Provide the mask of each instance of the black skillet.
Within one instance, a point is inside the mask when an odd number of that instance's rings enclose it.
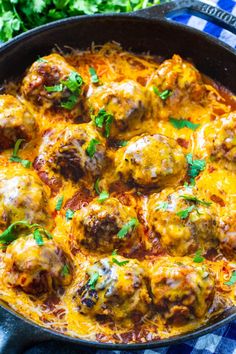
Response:
[[[113,40],[119,42],[126,49],[131,49],[136,52],[149,52],[169,58],[175,52],[186,58],[191,58],[199,70],[225,86],[236,94],[236,51],[222,42],[199,31],[167,19],[183,12],[188,12],[211,21],[236,34],[236,17],[219,9],[195,0],[178,0],[176,1],[128,14],[110,14],[76,17],[62,20],[43,26],[20,35],[0,48],[0,83],[5,79],[14,78],[22,74],[27,67],[40,56],[47,54],[56,44],[63,49],[65,45],[76,48],[88,48],[92,42],[100,44]],[[54,332],[50,330],[46,330],[17,314],[2,302],[0,309],[0,354],[14,354],[21,353],[32,345],[46,340],[67,341],[73,342],[80,353],[79,346],[86,346],[84,353],[91,353],[91,348],[100,348],[118,350],[146,349],[179,343],[210,332],[219,327],[236,319],[236,307],[229,309],[219,316],[213,319],[206,325],[194,331],[172,338],[149,343],[135,344],[103,344],[86,340],[74,339]]]

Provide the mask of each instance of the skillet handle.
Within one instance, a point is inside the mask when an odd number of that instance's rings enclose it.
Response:
[[[202,2],[198,0],[176,0],[171,2],[158,5],[145,9],[134,12],[134,14],[147,18],[164,18],[168,17],[169,18],[186,12],[197,16],[206,20],[211,21],[216,24],[227,30],[228,30],[234,34],[236,34],[236,16],[233,15],[217,7]]]

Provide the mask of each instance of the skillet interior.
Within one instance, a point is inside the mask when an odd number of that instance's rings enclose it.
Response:
[[[77,19],[64,20],[57,24],[49,25],[43,28],[32,31],[15,39],[0,50],[0,80],[16,76],[22,73],[27,66],[39,56],[47,54],[55,44],[64,49],[64,45],[80,48],[85,48],[89,46],[92,40],[96,43],[105,43],[106,41],[113,40],[120,42],[125,49],[131,49],[136,52],[146,52],[157,53],[166,57],[170,56],[174,53],[178,53],[185,58],[191,58],[200,71],[221,83],[234,92],[236,91],[236,84],[234,78],[236,60],[234,52],[226,46],[217,45],[217,41],[208,37],[197,31],[189,29],[177,24],[171,24],[163,20],[147,19],[140,17],[111,15],[113,16],[94,16],[89,18],[85,17]],[[236,309],[231,309],[217,318],[211,320],[211,322],[197,331],[170,339],[146,344],[128,345],[110,345],[85,342],[77,339],[68,339],[81,344],[87,344],[108,349],[137,349],[155,347],[172,344],[177,341],[190,339],[194,336],[204,334],[210,331],[228,321],[236,318]],[[62,335],[56,335],[62,339],[67,338]],[[53,332],[46,331],[48,334]]]

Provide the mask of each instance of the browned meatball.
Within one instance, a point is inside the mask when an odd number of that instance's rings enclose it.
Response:
[[[82,96],[83,81],[80,75],[73,67],[69,65],[63,57],[58,54],[52,54],[42,58],[33,63],[23,81],[21,90],[26,99],[32,101],[37,106],[42,106],[44,110],[50,110],[54,112],[62,113],[65,118],[76,118],[81,114]]]
[[[214,297],[214,279],[212,275],[209,271],[206,266],[202,266],[191,263],[191,260],[166,258],[154,264],[154,266],[150,269],[151,289],[153,296],[153,301],[158,311],[163,315],[166,320],[173,322],[176,324],[181,324],[186,321],[196,318],[202,318],[205,314],[211,305]]]
[[[4,260],[6,268],[5,269],[6,280],[11,286],[19,288],[25,292],[31,294],[38,295],[55,290],[60,286],[65,286],[69,285],[72,279],[72,268],[69,260],[67,256],[54,241],[43,238],[43,244],[39,245],[32,234],[30,235],[21,237],[10,244],[7,248]]]
[[[45,135],[39,151],[39,155],[34,164],[35,168],[42,172],[45,171],[50,174],[55,173],[61,175],[66,179],[69,179],[76,182],[83,178],[94,178],[100,175],[105,166],[107,161],[105,145],[102,137],[100,137],[90,124],[82,124],[78,125],[67,125],[67,127],[56,128]]]
[[[115,258],[120,265],[114,262],[114,257],[105,258],[98,261],[88,268],[86,272],[90,278],[78,291],[77,296],[77,300],[79,307],[79,311],[84,314],[88,314],[91,316],[103,315],[117,321],[130,320],[132,321],[132,316],[141,317],[145,315],[149,309],[149,303],[151,302],[146,285],[145,279],[146,277],[144,269],[140,265],[138,261],[130,259],[126,259],[120,256],[116,256]]]
[[[169,185],[178,183],[184,176],[186,172],[187,165],[185,157],[180,147],[176,144],[175,140],[158,134],[153,135],[145,135],[136,137],[131,139],[126,147],[118,150],[116,157],[116,172],[126,182],[132,182],[142,187],[154,187],[163,188]]]
[[[130,80],[125,80],[120,82],[105,84],[88,92],[88,97],[87,104],[89,112],[93,112],[93,116],[97,116],[103,110],[112,115],[113,119],[110,132],[110,136],[113,137],[129,128],[132,129],[134,125],[140,124],[147,113],[149,105],[149,92],[137,82]]]
[[[88,206],[83,208],[76,213],[73,218],[72,232],[77,238],[79,243],[90,251],[102,252],[107,252],[111,253],[113,249],[122,248],[128,244],[138,242],[137,228],[138,224],[137,216],[134,210],[130,207],[121,204],[117,198],[110,198],[103,203],[96,201],[91,202]],[[123,237],[119,237],[119,232],[123,227],[127,227],[127,232]]]
[[[13,147],[16,141],[21,138],[27,141],[31,140],[35,135],[36,127],[37,129],[36,123],[34,118],[31,114],[26,108],[18,99],[13,96],[9,95],[0,95],[0,147],[0,151],[6,149]]]

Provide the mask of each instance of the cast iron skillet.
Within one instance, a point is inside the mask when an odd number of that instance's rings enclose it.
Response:
[[[45,25],[20,35],[0,48],[0,83],[5,79],[17,77],[39,56],[47,54],[57,44],[62,50],[66,46],[83,49],[88,47],[93,40],[97,45],[113,40],[122,44],[125,49],[131,49],[136,52],[150,51],[151,53],[169,57],[175,52],[185,58],[191,58],[199,70],[225,86],[232,91],[236,93],[236,51],[227,45],[199,31],[166,19],[182,12],[187,11],[218,24],[222,27],[236,34],[236,17],[221,10],[195,0],[178,0],[176,1],[128,14],[111,14],[76,17],[69,18]],[[12,354],[22,353],[24,349],[36,343],[47,340],[57,340],[73,342],[78,345],[83,345],[88,347],[121,350],[147,349],[175,344],[210,332],[220,326],[236,319],[236,307],[229,309],[219,316],[213,319],[206,325],[192,332],[172,338],[149,343],[133,344],[105,344],[71,338],[43,328],[17,314],[5,304],[1,302],[0,315],[3,335],[0,344],[0,352]]]

